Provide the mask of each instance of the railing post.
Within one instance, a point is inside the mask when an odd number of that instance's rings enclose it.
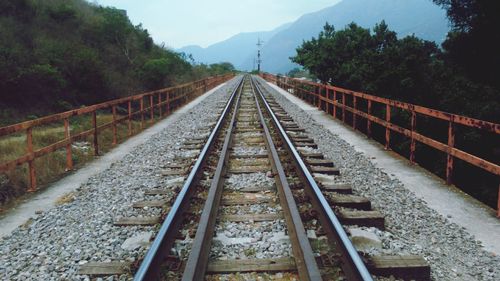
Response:
[[[337,99],[337,92],[334,88],[333,93],[333,114],[334,118],[337,118],[337,105],[336,107]]]
[[[154,121],[154,107],[153,94],[151,94],[150,97],[150,123],[153,123]]]
[[[326,97],[325,106],[325,112],[328,114],[330,114],[330,99],[331,101],[330,96],[329,90],[326,86],[325,88],[325,99]]]
[[[32,127],[28,128],[26,132],[27,134],[27,152],[30,156],[30,160],[28,161],[29,177],[29,186],[27,191],[30,192],[35,192],[37,183],[36,182],[36,174],[34,162],[33,146],[32,131]]]
[[[161,93],[158,93],[158,101],[159,117],[161,118],[163,117],[162,110],[162,104]]]
[[[170,91],[167,91],[166,96],[166,115],[168,116],[170,113]]]
[[[128,103],[128,135],[131,136],[132,134],[132,111],[131,100],[129,100]]]
[[[342,93],[342,121],[345,122],[345,112],[346,100],[345,95],[346,95],[343,91]]]
[[[410,161],[413,165],[415,162],[415,157],[416,141],[414,136],[416,129],[416,113],[412,108],[411,115],[411,135],[410,154]]]
[[[140,124],[141,131],[144,127],[144,97],[142,96],[140,100],[140,105],[141,121],[141,126]]]
[[[386,104],[386,117],[385,119],[387,123],[385,127],[386,127],[385,136],[385,149],[388,150],[390,149],[390,130],[389,126],[391,118],[391,108],[389,104]]]
[[[94,130],[93,137],[94,155],[97,156],[99,155],[98,141],[98,137],[97,118],[97,114],[95,109],[92,113],[92,125]]]
[[[68,143],[66,146],[66,171],[69,171],[73,169],[72,152],[72,148],[71,150],[72,143],[70,133],[70,129],[69,120],[70,119],[66,118],[64,120],[64,130],[65,138],[67,139]]]
[[[116,115],[116,105],[113,105],[112,108],[112,116],[113,120],[112,124],[113,134],[113,138],[112,145],[116,145],[117,143],[117,132]]]
[[[368,117],[367,122],[367,135],[370,139],[371,137],[371,121]],[[369,117],[371,117],[372,103],[372,101],[370,100],[368,100],[367,109],[367,113]]]
[[[320,86],[316,86],[316,90],[317,94],[316,96],[317,100],[317,106],[320,111],[321,109],[321,103],[322,87]]]
[[[446,178],[446,182],[448,185],[452,184],[452,177],[453,173],[454,161],[452,154],[451,156],[451,151],[454,146],[455,140],[454,124],[453,117],[451,117],[449,122],[448,133],[448,148],[447,157]]]
[[[357,108],[357,97],[353,95],[353,115],[352,126],[354,130],[356,130],[357,114],[356,112]]]

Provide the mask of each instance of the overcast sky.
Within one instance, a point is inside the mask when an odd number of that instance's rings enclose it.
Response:
[[[148,30],[157,44],[163,42],[170,47],[178,48],[188,45],[199,45],[203,47],[226,39],[239,32],[260,31],[271,30],[280,25],[295,20],[305,13],[309,13],[335,4],[341,0],[204,0],[183,0],[177,1],[169,0],[89,0],[102,5],[114,7],[127,10],[128,15],[134,24],[142,23],[144,28]]]

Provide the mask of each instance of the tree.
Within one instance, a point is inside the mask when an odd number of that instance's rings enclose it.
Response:
[[[221,75],[226,73],[235,71],[235,69],[233,65],[231,63],[227,62],[221,62],[223,63],[218,63],[210,64],[210,71],[212,75]]]
[[[171,67],[171,63],[165,58],[158,59],[151,59],[145,63],[142,69],[142,78],[145,83],[147,88],[152,89],[158,89],[164,87],[165,83]]]
[[[133,31],[133,26],[127,16],[125,11],[114,8],[107,7],[103,8],[101,6],[100,11],[104,19],[102,26],[102,33],[110,42],[114,42],[119,48],[130,63],[134,62],[133,61],[130,51],[130,35]]]
[[[429,93],[429,68],[433,58],[440,52],[434,44],[411,36],[398,40],[395,32],[390,31],[384,20],[373,28],[373,35],[369,30],[352,23],[343,30],[335,31],[334,27],[327,23],[317,39],[313,38],[309,41],[305,41],[297,50],[297,55],[291,59],[297,63],[302,65],[314,75],[324,82],[330,82],[341,87],[364,91],[387,97],[400,99],[406,101],[418,103],[424,103],[422,93]]]
[[[452,23],[452,29],[443,45],[448,63],[452,63],[466,72],[467,75],[476,81],[492,85],[500,90],[500,81],[497,74],[500,73],[500,33],[497,31],[500,26],[500,2],[496,0],[434,0],[434,2],[444,7],[447,11],[448,16]]]

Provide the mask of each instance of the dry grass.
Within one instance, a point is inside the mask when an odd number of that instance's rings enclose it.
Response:
[[[55,203],[57,205],[61,205],[73,202],[75,199],[75,192],[70,192],[63,195],[58,198],[57,199]]]
[[[36,173],[37,184],[38,188],[42,188],[49,183],[61,178],[67,173],[66,160],[66,149],[60,149],[36,159],[34,162]],[[29,184],[27,164],[23,164],[15,169],[4,174],[0,174],[0,206],[25,193]],[[26,133],[19,133],[0,138],[0,163],[3,163],[14,160],[26,154]],[[48,126],[35,127],[32,132],[34,149],[39,149],[64,139],[64,125],[62,121]],[[94,137],[90,136],[72,144],[72,158],[75,170],[90,160],[94,159],[94,151],[92,145]],[[91,116],[78,116],[70,119],[70,130],[72,135],[91,129]],[[112,149],[113,134],[112,127],[100,132],[98,137],[99,149],[101,155]],[[118,143],[122,142],[128,138],[128,126],[126,122],[117,125],[117,137]],[[98,114],[97,123],[101,125],[112,121],[112,114]],[[140,132],[140,121],[134,120],[132,124],[134,134]],[[145,124],[145,128],[151,125],[149,119]]]

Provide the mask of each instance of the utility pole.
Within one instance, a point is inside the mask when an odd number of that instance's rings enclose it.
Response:
[[[258,68],[258,70],[257,68],[259,74],[261,68],[260,68],[262,60],[261,59],[260,49],[262,45],[263,41],[262,42],[259,36],[258,41],[256,45],[258,46],[257,62]]]

